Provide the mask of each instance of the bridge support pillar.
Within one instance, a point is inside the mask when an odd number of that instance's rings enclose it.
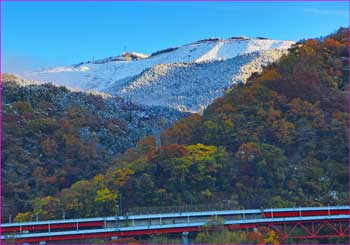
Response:
[[[182,241],[184,245],[188,245],[189,243],[188,237],[189,233],[190,232],[182,232]]]

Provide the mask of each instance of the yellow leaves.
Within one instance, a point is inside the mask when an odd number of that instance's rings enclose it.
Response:
[[[166,193],[167,192],[166,189],[160,188],[159,188],[155,190],[155,193],[159,194],[157,195],[162,195]]]
[[[105,177],[101,174],[97,174],[99,175],[96,175],[93,179],[92,183],[97,187],[95,188],[102,188],[106,186],[105,181]]]
[[[132,169],[128,168],[116,168],[113,172],[111,177],[112,177],[114,185],[118,186],[119,187],[123,186],[129,180],[131,175],[135,173],[134,172]]]
[[[223,122],[224,127],[228,129],[232,129],[234,126],[234,124],[232,120],[228,119]]]
[[[47,197],[43,197],[39,199],[38,200],[38,204],[41,205],[46,205],[54,198],[51,196],[45,196]]]
[[[201,144],[198,144],[194,145],[190,145],[185,147],[188,154],[187,156],[183,157],[184,159],[192,162],[197,161],[202,161],[212,155],[217,152],[217,147],[213,146],[209,146]]]
[[[276,231],[271,230],[269,231],[268,232],[266,237],[263,241],[264,244],[280,244],[279,240],[278,239],[278,235],[274,232]]]
[[[80,180],[82,181],[79,181],[73,184],[71,188],[72,188],[72,190],[79,192],[84,192],[90,188],[91,184],[89,181],[85,180]]]
[[[185,147],[188,153],[193,156],[199,156],[197,157],[206,156],[215,153],[217,149],[215,146],[209,146],[201,144],[197,144],[195,145],[190,145]]]
[[[202,190],[201,194],[204,198],[209,199],[213,196],[213,193],[209,190],[207,189],[203,191]]]
[[[32,213],[30,212],[27,212],[23,213],[18,213],[15,218],[15,222],[27,222],[32,220]]]
[[[54,198],[51,196],[45,196],[47,197],[37,198],[36,198],[33,205],[34,207],[34,214],[39,215],[46,215],[50,212],[49,211],[48,207],[50,202],[53,201]]]
[[[98,202],[103,202],[101,203],[112,201],[112,202],[116,202],[118,197],[119,196],[115,193],[111,191],[107,188],[102,188],[104,189],[98,190],[96,192],[95,201]]]

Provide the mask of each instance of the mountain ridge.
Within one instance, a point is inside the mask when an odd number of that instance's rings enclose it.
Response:
[[[262,66],[278,60],[295,42],[259,38],[251,39],[240,37],[233,37],[229,39],[208,38],[181,46],[157,51],[149,55],[133,52],[127,52],[123,54],[93,61],[84,62],[69,66],[61,66],[42,71],[19,74],[21,78],[43,82],[49,82],[85,91],[94,90],[120,96],[129,99],[133,102],[141,104],[171,107],[181,111],[192,112],[200,112],[217,97],[222,96],[228,87],[236,83],[244,82],[252,73],[261,71]],[[191,76],[193,84],[200,84],[204,76],[196,73],[198,65],[216,66],[220,63],[228,63],[222,74],[217,74],[215,78],[209,74],[205,76],[210,78],[205,87],[199,94],[193,93],[184,99],[187,92],[188,74],[192,72]],[[252,62],[257,64],[248,69],[243,67],[244,73],[240,69],[246,63],[231,64],[230,60],[241,57],[245,58],[250,55],[251,59],[248,63]],[[126,85],[135,84],[136,80],[132,79],[138,79],[140,89],[131,91]],[[167,86],[167,75],[169,73],[177,73],[170,78],[177,81],[169,80],[170,85],[175,82],[176,87]],[[142,78],[143,83],[140,83],[140,76],[152,70],[155,76]],[[158,98],[152,100],[148,99],[140,100],[140,98],[147,97],[151,93]],[[157,83],[164,85],[153,87],[154,91],[149,91],[149,84]],[[197,100],[196,96],[209,98],[204,101]],[[166,98],[172,97],[170,101]]]

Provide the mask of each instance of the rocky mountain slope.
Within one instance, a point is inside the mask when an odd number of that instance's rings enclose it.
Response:
[[[70,66],[58,67],[52,69],[33,72],[19,75],[24,78],[41,82],[50,82],[72,88],[84,90],[94,90],[120,96],[139,104],[167,106],[181,111],[200,112],[215,99],[223,94],[233,83],[245,82],[252,73],[261,71],[262,67],[279,59],[293,43],[292,41],[279,41],[262,38],[252,39],[241,37],[234,37],[229,39],[212,38],[199,41],[179,47],[165,49],[154,53],[148,56],[140,53],[125,53],[120,56],[111,57],[99,60],[86,62]]]

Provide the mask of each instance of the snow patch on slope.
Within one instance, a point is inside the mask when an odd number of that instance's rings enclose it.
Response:
[[[157,65],[138,76],[125,79],[122,84],[115,83],[101,91],[107,92],[126,98],[137,104],[154,105],[161,105],[187,112],[200,112],[205,108],[216,98],[223,95],[227,89],[236,83],[244,82],[250,77],[252,73],[262,71],[262,67],[281,57],[286,51],[266,51],[262,53],[258,53],[246,54],[222,61],[196,62],[185,63],[163,64]]]
[[[199,111],[210,103],[215,98],[222,95],[224,91],[234,83],[239,82],[244,82],[253,72],[260,71],[262,66],[277,60],[295,42],[264,39],[255,39],[237,38],[225,39],[211,38],[182,46],[157,52],[149,56],[134,52],[90,62],[86,62],[71,66],[58,67],[51,69],[19,75],[27,79],[52,83],[69,87],[73,89],[94,90],[121,96],[130,99],[134,102],[142,104],[166,106],[176,108],[183,111]]]

